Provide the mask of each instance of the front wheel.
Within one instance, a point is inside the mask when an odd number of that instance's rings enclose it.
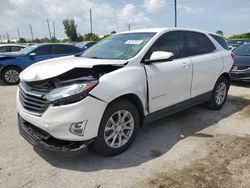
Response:
[[[93,143],[92,148],[99,154],[107,156],[111,156],[119,154],[127,149],[132,143],[135,138],[139,125],[139,114],[135,106],[130,102],[126,100],[119,100],[109,105],[103,115],[98,132],[98,136]]]
[[[8,67],[4,69],[2,73],[2,78],[4,83],[10,85],[18,84],[19,80],[19,75],[21,71],[21,70],[15,67]]]
[[[229,82],[226,78],[222,77],[220,77],[217,81],[212,92],[211,98],[210,101],[207,102],[207,107],[212,110],[217,110],[221,109],[226,101],[229,88]]]

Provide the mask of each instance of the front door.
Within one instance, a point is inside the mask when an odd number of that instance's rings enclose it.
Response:
[[[160,62],[155,62],[149,65],[145,65],[146,70],[148,78],[149,99],[149,103],[150,113],[154,112],[156,111],[184,101],[190,99],[190,95],[192,78],[192,66],[191,61],[186,55],[184,48],[184,37],[183,32],[179,31],[173,31],[165,34],[160,37],[153,45],[147,54],[145,58],[149,58],[154,51],[162,51],[171,52],[175,55],[172,61]]]

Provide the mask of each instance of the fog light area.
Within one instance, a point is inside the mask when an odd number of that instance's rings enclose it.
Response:
[[[86,121],[73,123],[71,125],[69,131],[73,134],[80,136],[84,136],[84,133],[87,122],[87,119]]]

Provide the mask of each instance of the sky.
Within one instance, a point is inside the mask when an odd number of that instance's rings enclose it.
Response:
[[[52,32],[52,21],[55,22],[56,38],[65,38],[65,35],[62,21],[67,18],[72,18],[76,21],[78,33],[82,34],[90,32],[90,25],[89,10],[92,9],[93,23],[93,32],[101,35],[108,34],[113,30],[118,32],[128,30],[128,24],[133,29],[160,27],[174,27],[174,0],[1,0],[0,10],[1,14],[0,23],[0,34],[2,38],[6,36],[6,32],[12,38],[17,38],[17,28],[19,28],[20,36],[26,38],[30,39],[31,37],[29,26],[31,23],[35,39],[49,36],[48,28],[46,19],[49,19],[51,30]],[[177,0],[177,7],[178,27],[182,27],[200,29],[215,32],[218,30],[222,30],[226,36],[239,33],[250,32],[250,0]]]

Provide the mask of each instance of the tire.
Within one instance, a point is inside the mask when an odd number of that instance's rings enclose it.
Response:
[[[2,71],[2,79],[5,84],[10,85],[14,85],[19,83],[19,75],[21,71],[22,70],[16,67],[8,67],[6,68]]]
[[[112,156],[120,154],[124,151],[131,145],[134,140],[139,127],[139,122],[140,122],[138,110],[136,108],[130,101],[124,100],[119,100],[108,105],[107,109],[106,109],[102,118],[98,132],[98,135],[91,146],[91,149],[101,155],[108,156]],[[120,121],[117,121],[120,113]],[[121,120],[125,117],[124,121]],[[126,126],[125,123],[123,123],[126,122]]]
[[[220,110],[223,106],[226,101],[230,84],[229,85],[229,81],[226,78],[222,77],[220,77],[217,81],[212,92],[211,99],[206,104],[209,109],[214,110]]]

